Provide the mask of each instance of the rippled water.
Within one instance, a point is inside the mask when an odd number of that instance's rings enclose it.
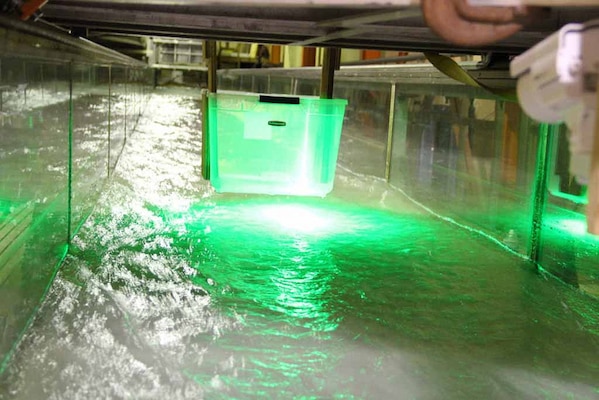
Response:
[[[89,221],[83,228],[36,321],[1,384],[7,389],[0,398],[31,399],[73,399],[116,398],[153,399],[286,398],[450,399],[599,398],[599,303],[553,280],[534,273],[532,267],[480,237],[423,214],[382,185],[340,170],[334,194],[325,199],[309,199],[215,194],[200,177],[198,101],[187,93],[158,92],[153,96],[134,137],[130,139],[115,176]]]

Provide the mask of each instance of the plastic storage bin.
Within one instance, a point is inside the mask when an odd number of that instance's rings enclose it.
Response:
[[[340,99],[321,99],[314,97],[299,97],[264,95],[245,93],[213,93],[208,96],[208,119],[210,180],[216,191],[223,192],[324,196],[332,190],[345,108],[347,101]]]

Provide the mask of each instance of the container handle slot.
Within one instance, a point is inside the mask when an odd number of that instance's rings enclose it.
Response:
[[[260,95],[259,98],[259,102],[264,103],[286,104],[290,104],[299,105],[300,103],[300,98],[298,97],[279,96],[265,95]]]
[[[284,127],[288,124],[284,121],[272,120],[267,122],[269,126],[280,127]]]

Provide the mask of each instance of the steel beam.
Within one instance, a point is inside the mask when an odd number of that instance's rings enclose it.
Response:
[[[176,31],[200,32],[205,31],[238,32],[244,34],[250,41],[253,34],[268,33],[278,33],[286,35],[307,35],[310,31],[312,35],[325,35],[328,30],[318,27],[315,22],[273,20],[224,16],[212,16],[163,12],[146,12],[128,9],[113,9],[102,7],[85,7],[55,5],[43,9],[46,18],[65,22],[72,21],[86,26],[107,23],[118,24],[133,28],[162,30],[166,28]]]
[[[345,39],[361,35],[369,31],[375,30],[375,27],[358,27],[360,28],[345,29],[326,34],[290,44],[293,46],[308,46],[316,44],[324,43],[332,40],[339,39]]]
[[[195,6],[202,2],[204,5],[219,6],[242,6],[261,7],[265,6],[272,7],[282,7],[299,6],[312,8],[327,7],[349,7],[354,8],[363,7],[370,8],[374,7],[405,6],[419,5],[419,0],[277,0],[273,1],[263,0],[209,0],[200,2],[196,0],[146,0],[142,3],[149,5],[164,6]],[[101,3],[107,5],[130,5],[139,4],[139,1],[129,0],[62,0],[61,3],[84,4],[96,4]]]
[[[320,45],[324,43],[328,46],[337,47],[424,51],[501,52],[517,53],[535,44],[564,23],[574,19],[599,17],[599,10],[569,15],[557,13],[532,30],[521,32],[506,40],[488,46],[475,48],[463,48],[447,43],[432,33],[420,17],[420,8],[406,8],[413,0],[356,0],[352,1],[316,0],[302,0],[259,2],[241,0],[221,1],[146,1],[142,2],[121,0],[54,0],[44,7],[44,14],[50,22],[70,27],[84,27],[90,31],[95,29],[119,33],[157,36],[162,35],[218,40],[286,44]],[[268,3],[268,7],[256,5]],[[367,14],[364,5],[369,5]]]
[[[413,9],[405,9],[390,11],[372,13],[354,16],[344,17],[332,20],[323,21],[318,23],[318,26],[325,27],[352,28],[361,25],[371,24],[392,21],[396,21],[410,18],[423,17],[420,9],[415,8]]]

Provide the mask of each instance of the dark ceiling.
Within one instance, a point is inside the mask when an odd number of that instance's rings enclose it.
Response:
[[[535,26],[531,26],[508,39],[484,48],[461,48],[449,44],[434,34],[425,24],[418,7],[390,7],[389,3],[408,4],[407,0],[368,1],[357,0],[350,6],[331,6],[336,0],[319,0],[313,1],[292,0],[274,1],[261,5],[242,0],[208,1],[188,1],[66,0],[51,0],[43,8],[44,20],[121,50],[134,45],[138,35],[186,37],[235,41],[288,44],[411,51],[487,52],[518,53],[530,47],[567,22],[586,20],[599,17],[597,8],[553,9],[549,17]],[[122,40],[115,40],[119,35]]]

